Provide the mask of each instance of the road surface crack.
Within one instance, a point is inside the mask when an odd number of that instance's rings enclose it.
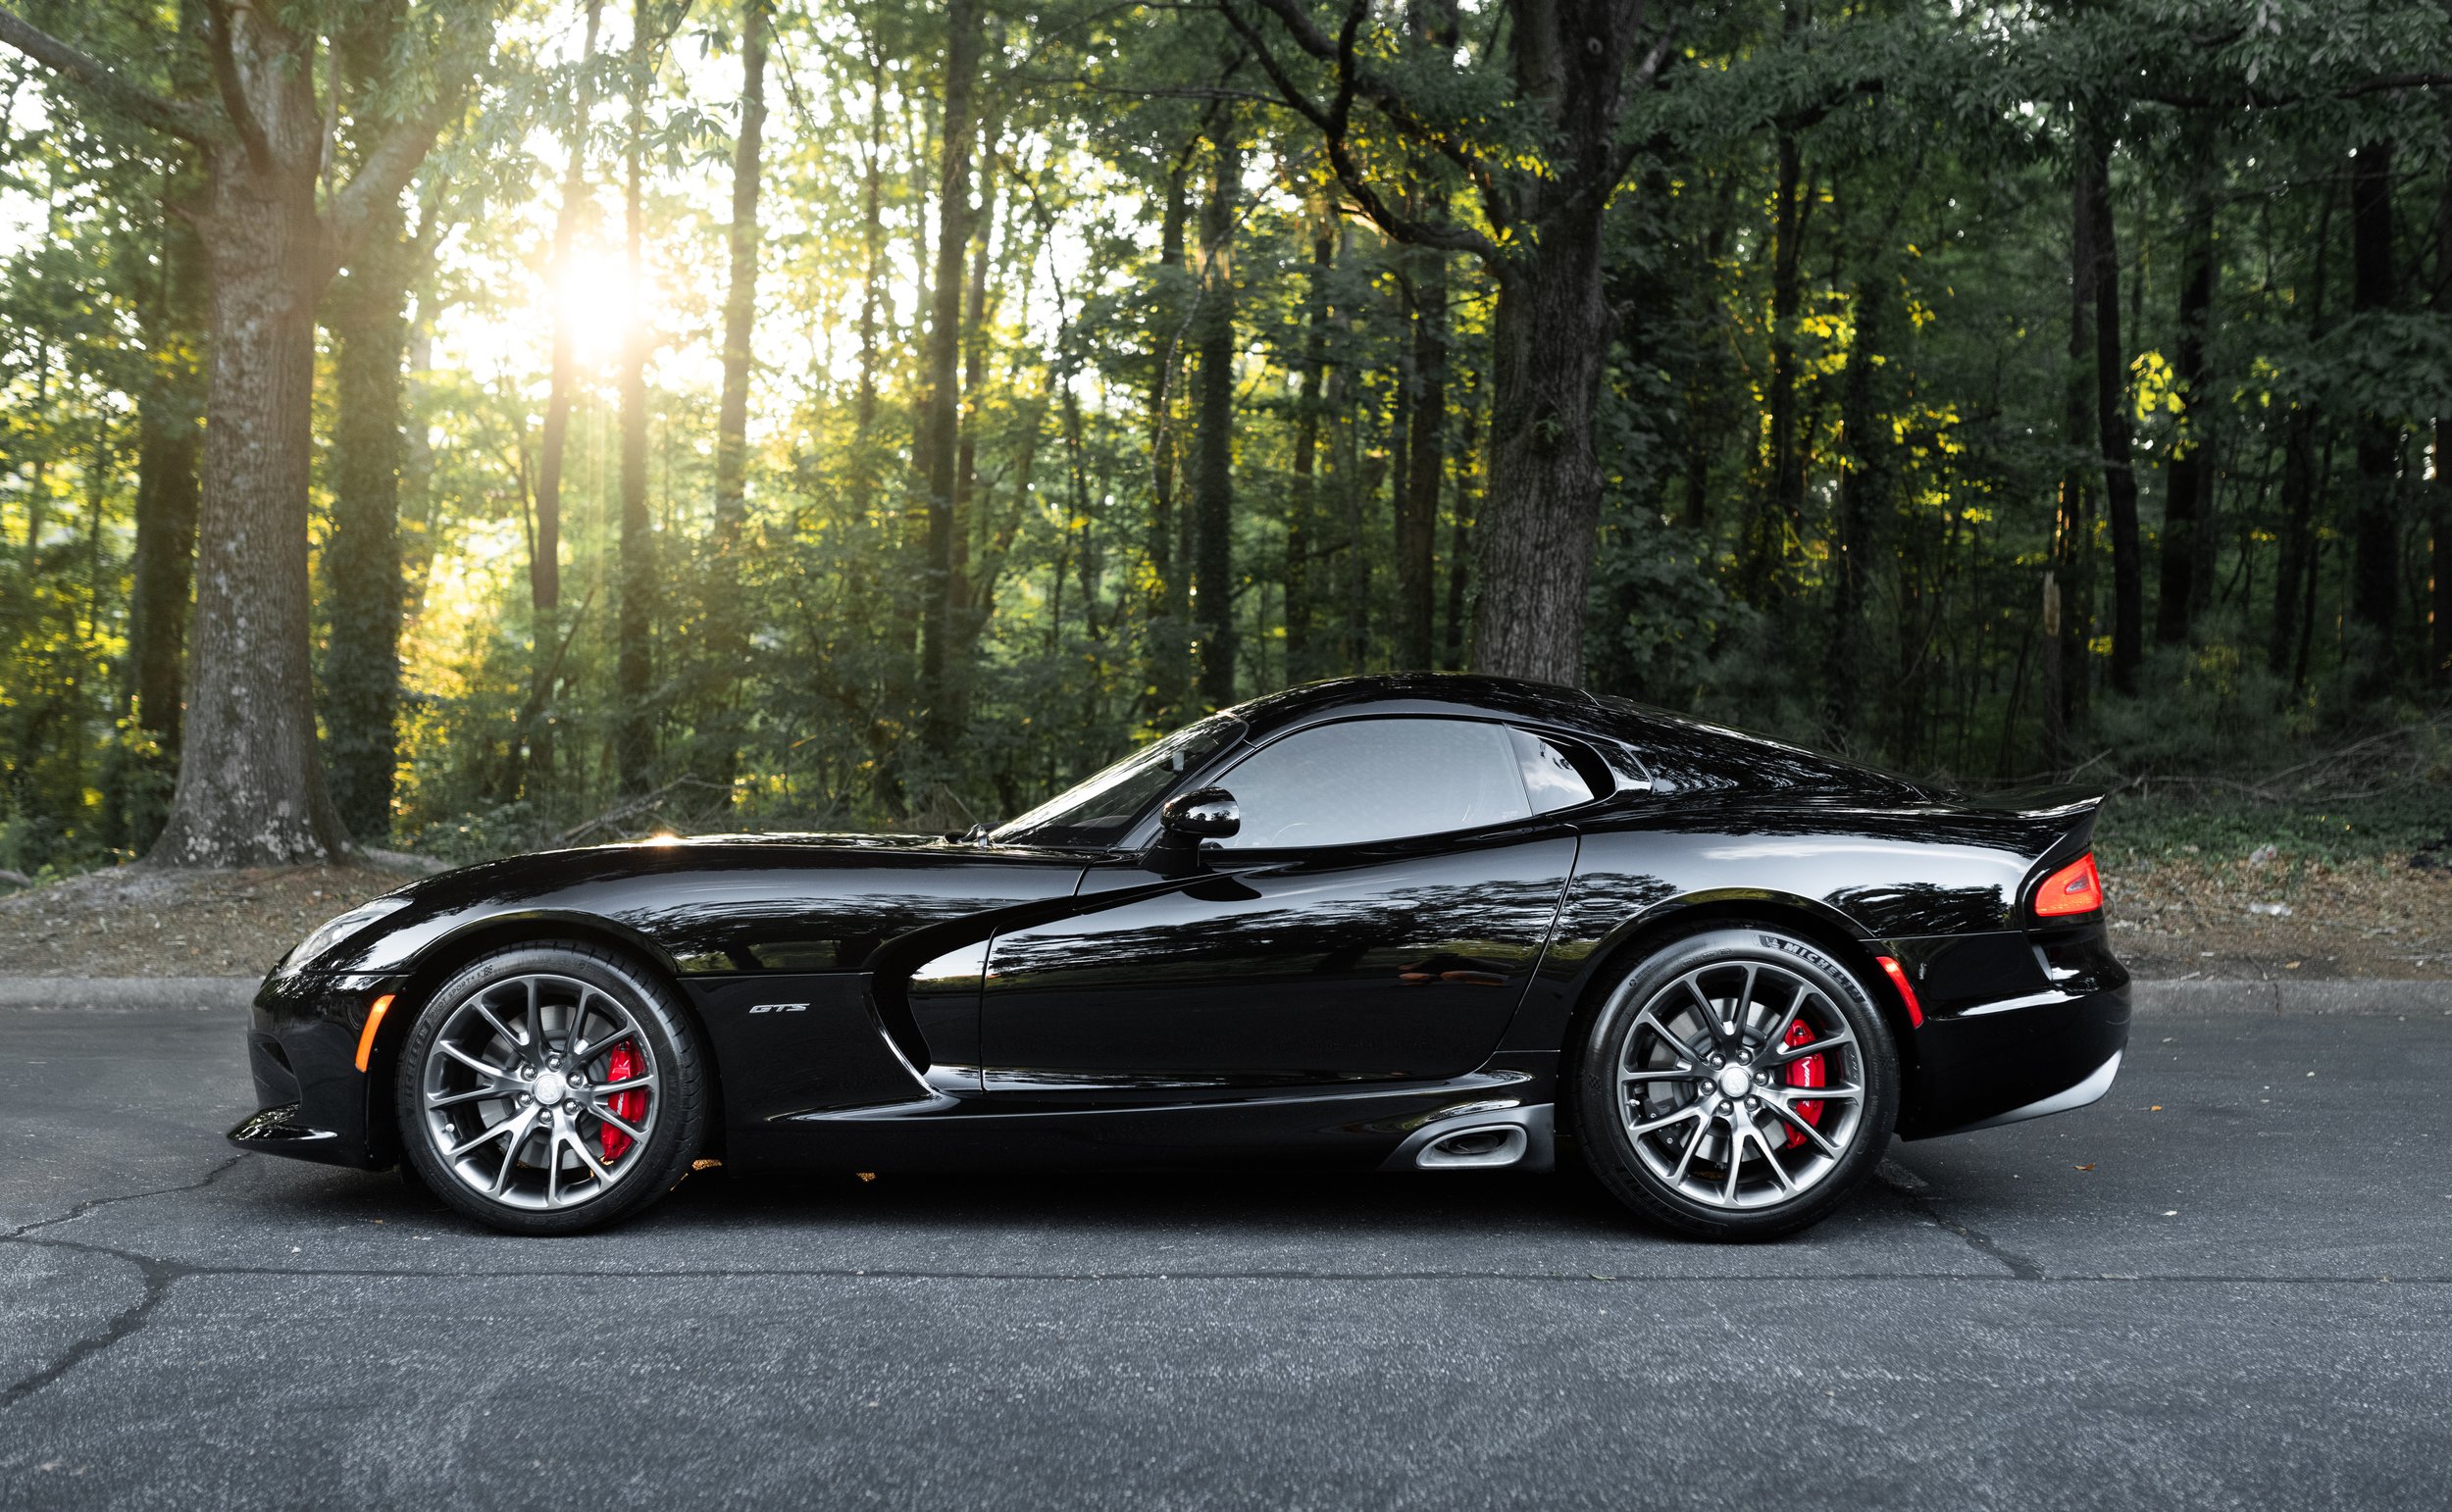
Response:
[[[1975,1252],[2005,1267],[2014,1279],[2024,1281],[2043,1281],[2049,1279],[2036,1262],[2000,1244],[1989,1235],[1947,1215],[1936,1198],[1926,1194],[1932,1189],[1928,1182],[1896,1162],[1884,1159],[1876,1171],[1881,1182],[1899,1195],[1909,1211],[1957,1235]]]
[[[101,1332],[77,1339],[53,1362],[0,1390],[0,1412],[9,1408],[57,1380],[84,1360],[107,1349],[141,1330],[149,1321],[175,1282],[190,1272],[184,1267],[123,1251],[57,1240],[24,1240],[12,1235],[10,1239],[32,1246],[66,1248],[122,1260],[136,1266],[144,1284],[137,1301],[111,1317]]]
[[[89,1199],[77,1205],[64,1214],[25,1225],[0,1235],[0,1240],[17,1240],[34,1233],[77,1220],[103,1208],[121,1203],[197,1190],[212,1184],[245,1159],[242,1153],[229,1157],[215,1166],[197,1181],[176,1186]]]

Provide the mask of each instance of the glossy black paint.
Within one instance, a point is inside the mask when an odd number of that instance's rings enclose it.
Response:
[[[575,936],[629,950],[678,983],[703,1025],[720,1073],[728,1159],[738,1164],[883,1168],[1233,1163],[1272,1159],[1373,1167],[1427,1118],[1553,1102],[1578,1015],[1663,932],[1708,920],[1752,919],[1806,933],[1855,966],[1887,1001],[1905,1064],[1904,1134],[1941,1134],[2042,1099],[2084,1079],[2126,1040],[2126,983],[2099,916],[2030,929],[2025,895],[2044,871],[2086,848],[2093,803],[1988,808],[1792,747],[1566,689],[1490,679],[1401,675],[1312,685],[1242,706],[1243,737],[1173,781],[1168,793],[1189,795],[1266,743],[1327,721],[1403,715],[1507,721],[1570,748],[1596,801],[1480,830],[1384,844],[1302,851],[1190,850],[1180,830],[1162,844],[1156,799],[1108,850],[1039,849],[918,836],[762,835],[703,838],[520,856],[413,883],[303,970],[276,970],[257,997],[250,1047],[262,1105],[250,1146],[369,1167],[397,1158],[389,1112],[390,1057],[422,998],[476,955],[515,940]],[[1922,1005],[1919,1028],[1872,964],[1877,955],[1902,962]],[[370,1003],[396,993],[363,1075],[352,1062]]]

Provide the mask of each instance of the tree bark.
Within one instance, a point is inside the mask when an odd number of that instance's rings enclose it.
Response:
[[[1401,670],[1428,670],[1434,667],[1436,535],[1445,463],[1449,324],[1448,253],[1438,248],[1413,248],[1405,261],[1409,266],[1405,284],[1411,312],[1411,361],[1405,387],[1407,447],[1395,530],[1399,605],[1396,667]]]
[[[1598,211],[1560,215],[1541,240],[1539,254],[1507,265],[1500,278],[1492,335],[1493,409],[1490,488],[1475,531],[1480,594],[1475,610],[1473,663],[1482,672],[1570,683],[1581,680],[1585,602],[1598,524],[1602,472],[1593,442],[1593,426],[1612,317],[1603,296],[1603,228]]]
[[[1194,624],[1199,637],[1200,689],[1203,702],[1215,709],[1234,703],[1238,639],[1234,606],[1231,541],[1234,500],[1232,463],[1236,341],[1233,238],[1242,161],[1233,113],[1223,112],[1210,133],[1212,175],[1200,218],[1200,288],[1195,334],[1199,371],[1194,476]]]
[[[372,215],[350,268],[328,295],[328,323],[334,336],[335,416],[332,440],[332,532],[323,559],[332,627],[323,670],[326,755],[335,808],[352,834],[371,843],[388,838],[397,755],[396,721],[400,670],[401,562],[398,527],[407,292],[417,250],[405,242],[403,217],[396,201]]]
[[[2166,474],[2166,513],[2161,547],[2155,639],[2163,645],[2185,644],[2191,633],[2197,583],[2206,576],[2204,559],[2210,542],[2214,474],[2211,432],[2216,412],[2206,366],[2206,335],[2218,274],[2211,132],[2192,130],[2194,177],[2187,196],[2178,295],[2178,327],[2174,377],[2181,404],[2176,434]]]
[[[1768,436],[1768,487],[1759,491],[1749,524],[1744,589],[1747,600],[1761,607],[1780,596],[1785,576],[1788,533],[1803,513],[1804,464],[1798,435],[1796,324],[1801,295],[1802,167],[1800,147],[1794,130],[1782,128],[1776,135],[1772,228],[1771,362],[1765,402]],[[1801,12],[1793,4],[1786,9],[1788,31],[1796,31]]]
[[[2093,143],[2083,173],[2093,266],[2092,313],[2095,336],[2095,430],[2103,461],[2106,511],[2113,553],[2114,603],[2111,681],[2116,690],[2128,695],[2136,691],[2143,651],[2142,556],[2126,385],[2127,363],[2121,338],[2119,254],[2109,181],[2110,138],[2099,135]]]
[[[130,689],[135,727],[162,751],[175,757],[180,743],[182,672],[196,542],[202,398],[193,351],[196,322],[204,315],[203,251],[182,222],[166,214],[162,236],[163,280],[147,335],[149,380],[139,399],[139,447],[129,630]],[[149,844],[161,822],[158,810],[139,825],[132,814],[128,833],[132,849]]]
[[[656,592],[652,528],[647,507],[647,398],[644,370],[650,344],[641,287],[645,277],[643,179],[647,99],[650,87],[649,25],[653,13],[652,0],[636,0],[629,53],[628,85],[629,116],[625,146],[625,241],[629,290],[619,380],[619,513],[615,756],[620,789],[635,795],[651,787],[654,756],[654,720],[649,701],[653,674],[651,640]]]
[[[1469,395],[1463,407],[1456,456],[1448,572],[1443,668],[1456,672],[1464,669],[1470,561],[1471,526],[1475,493],[1468,483],[1479,452],[1479,414]]]
[[[572,270],[572,254],[586,212],[587,139],[591,131],[594,97],[593,67],[604,0],[587,0],[569,146],[553,235],[549,279],[552,330],[547,401],[541,427],[535,494],[536,525],[529,567],[531,597],[531,707],[536,715],[524,722],[515,791],[533,799],[553,786],[556,763],[553,701],[562,638],[559,569],[562,487],[569,420],[578,378],[574,337],[566,283]]]
[[[2385,415],[2371,413],[2358,417],[2356,463],[2359,484],[2355,511],[2350,622],[2364,630],[2370,643],[2362,649],[2359,689],[2370,696],[2388,690],[2396,680],[2396,625],[2399,607],[2400,547],[2397,475],[2401,437],[2398,425]],[[2396,301],[2391,182],[2394,143],[2383,139],[2362,145],[2352,163],[2350,196],[2354,314],[2377,313],[2390,309]]]
[[[741,536],[745,521],[746,418],[752,375],[760,235],[759,215],[769,20],[767,0],[741,0],[741,83],[739,126],[734,153],[728,275],[716,446],[712,531],[711,597],[706,607],[711,673],[707,717],[710,729],[699,742],[711,757],[715,781],[730,785],[738,766],[741,741],[740,680],[748,644],[740,580]]]
[[[978,0],[948,0],[939,172],[939,218],[918,453],[926,492],[919,695],[924,746],[941,765],[950,760],[957,735],[946,680],[947,652],[953,634],[952,573],[955,531],[953,497],[956,489],[964,272],[972,233],[971,172],[978,128],[975,100],[985,34]]]

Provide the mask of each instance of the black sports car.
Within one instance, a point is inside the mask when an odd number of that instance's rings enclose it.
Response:
[[[2127,974],[2110,952],[2089,838],[2097,803],[1987,808],[1801,749],[1570,689],[1477,677],[1392,676],[1329,681],[1268,696],[1193,724],[999,828],[957,837],[770,834],[660,840],[503,859],[419,882],[320,927],[263,983],[248,1035],[261,1110],[230,1134],[241,1147],[376,1170],[403,1159],[456,1209],[514,1233],[568,1233],[637,1212],[698,1163],[850,1170],[1236,1166],[1271,1161],[1358,1169],[1548,1169],[1565,1144],[1628,1206],[1687,1235],[1747,1239],[1792,1233],[1829,1212],[1871,1173],[1887,1143],[2080,1108],[2106,1093],[2128,1034]]]

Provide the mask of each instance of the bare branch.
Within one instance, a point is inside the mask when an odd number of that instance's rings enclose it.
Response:
[[[129,82],[102,61],[27,24],[10,10],[0,8],[0,40],[53,74],[80,87],[107,106],[136,123],[201,144],[215,138],[215,123],[208,114],[186,104],[171,100]]]
[[[1405,242],[1471,254],[1496,267],[1500,256],[1496,243],[1480,232],[1453,222],[1420,220],[1399,213],[1366,179],[1353,154],[1350,141],[1351,112],[1357,87],[1354,67],[1354,40],[1368,8],[1368,0],[1353,0],[1333,53],[1339,72],[1339,93],[1325,110],[1295,82],[1251,23],[1236,11],[1230,0],[1220,0],[1221,13],[1253,53],[1287,104],[1320,131],[1333,171],[1360,213],[1386,234]],[[1311,27],[1308,18],[1295,12],[1304,27]],[[1309,45],[1298,36],[1298,43],[1309,51]]]
[[[1338,64],[1342,83],[1349,83],[1400,131],[1428,144],[1463,172],[1480,192],[1494,224],[1504,227],[1507,214],[1502,194],[1485,160],[1469,143],[1433,126],[1388,80],[1357,69],[1351,47],[1332,43],[1294,0],[1254,0],[1281,22],[1301,49],[1319,60]],[[1221,10],[1232,12],[1232,0],[1217,0]],[[1347,30],[1350,34],[1355,18],[1350,10]]]

